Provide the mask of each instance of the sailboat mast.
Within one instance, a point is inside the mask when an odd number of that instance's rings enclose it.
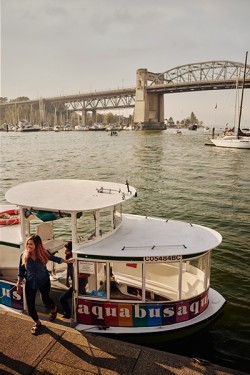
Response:
[[[239,77],[237,77],[236,82],[236,88],[235,103],[234,120],[234,126],[233,131],[234,129],[234,134],[236,135],[238,134],[238,130],[236,126],[238,121],[239,104]]]
[[[237,136],[239,137],[240,128],[241,120],[242,111],[243,101],[244,90],[245,82],[246,69],[247,65],[248,51],[246,52],[245,63],[244,69],[243,82],[242,87],[241,100],[239,114],[238,127]]]

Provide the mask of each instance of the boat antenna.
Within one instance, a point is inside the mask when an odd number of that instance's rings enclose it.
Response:
[[[247,65],[248,51],[246,51],[245,63],[244,68],[243,81],[242,88],[241,99],[239,115],[238,126],[237,134],[237,138],[239,138],[240,129],[241,119],[242,112],[243,98],[245,82],[246,70]]]

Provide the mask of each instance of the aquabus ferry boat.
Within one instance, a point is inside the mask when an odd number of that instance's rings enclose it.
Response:
[[[148,342],[157,341],[165,341],[192,333],[202,328],[215,319],[222,310],[226,299],[210,286],[211,253],[222,241],[221,235],[214,230],[196,224],[154,217],[127,214],[123,213],[123,203],[137,196],[136,189],[128,184],[98,181],[63,179],[26,182],[12,188],[6,194],[6,199],[12,206],[2,206],[1,211],[18,209],[20,222],[13,225],[1,225],[0,276],[1,303],[15,309],[23,310],[23,299],[16,293],[15,282],[20,254],[24,248],[27,236],[36,233],[40,235],[46,248],[53,253],[60,252],[66,241],[71,240],[73,245],[74,265],[74,292],[72,300],[72,322],[76,329],[113,337],[121,337],[128,340]],[[65,278],[65,270],[51,267],[51,281]]]

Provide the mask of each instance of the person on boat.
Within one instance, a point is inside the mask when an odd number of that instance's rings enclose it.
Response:
[[[68,262],[67,267],[66,285],[69,289],[60,296],[59,300],[64,312],[63,316],[62,317],[66,319],[70,319],[71,317],[71,309],[69,305],[68,300],[73,297],[72,296],[74,290],[73,281],[73,264]],[[79,277],[79,290],[81,294],[86,294],[86,286],[88,282],[88,277],[91,275],[87,274],[81,274],[80,272]],[[66,255],[65,259],[67,260],[72,258],[73,257],[72,252],[72,243],[70,240],[69,242],[65,244],[65,255]]]
[[[67,291],[60,296],[59,301],[64,311],[63,318],[67,319],[71,318],[71,310],[68,301],[72,296],[73,292],[73,283],[72,285],[73,279],[73,264],[68,262],[67,267],[66,285],[69,289]],[[69,242],[65,244],[65,253],[66,257],[65,258],[66,260],[72,258],[72,243],[70,240]],[[70,285],[70,281],[71,279],[71,283]]]
[[[24,252],[21,254],[19,266],[17,286],[17,291],[20,295],[22,293],[21,286],[24,279],[26,280],[25,287],[25,292],[29,316],[36,322],[31,329],[31,334],[36,334],[41,326],[41,322],[36,311],[35,302],[36,294],[39,289],[42,297],[43,303],[51,308],[49,319],[50,321],[54,321],[56,319],[58,307],[50,297],[50,286],[51,288],[49,273],[46,265],[49,260],[58,263],[73,263],[75,259],[71,258],[66,260],[60,257],[57,257],[49,253],[44,247],[40,236],[36,235],[32,235],[27,240]]]

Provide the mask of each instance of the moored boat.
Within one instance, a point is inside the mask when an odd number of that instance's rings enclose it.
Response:
[[[102,124],[94,124],[88,128],[90,129],[88,130],[93,131],[105,131],[106,129],[106,127]]]
[[[118,131],[116,130],[111,130],[109,134],[111,135],[109,136],[118,136]]]
[[[244,90],[246,75],[248,52],[249,51],[246,52],[245,61],[243,79],[243,81],[241,93],[241,101],[239,110],[238,125],[239,126],[234,125],[234,127],[231,132],[226,131],[223,135],[216,138],[212,137],[211,141],[214,145],[218,147],[229,148],[246,149],[250,149],[250,139],[249,135],[241,130],[241,119],[243,104]],[[238,93],[238,84],[237,82],[236,89],[236,94],[239,94]]]
[[[16,131],[23,132],[34,132],[41,131],[41,127],[38,125],[37,124],[33,125],[26,120],[21,120],[23,121],[20,121],[18,125],[18,130]]]
[[[74,129],[76,131],[87,131],[90,129],[86,126],[80,125],[76,125]]]
[[[221,235],[213,229],[191,223],[123,213],[123,203],[137,196],[136,189],[128,184],[108,182],[65,179],[27,182],[12,188],[6,194],[6,200],[19,209],[21,222],[17,225],[0,227],[1,235],[0,260],[4,260],[5,268],[1,263],[0,272],[2,276],[0,282],[1,290],[8,291],[0,301],[15,309],[23,309],[22,298],[18,299],[14,283],[7,280],[18,267],[20,253],[23,249],[27,237],[31,232],[44,233],[46,227],[52,227],[56,224],[60,226],[65,238],[42,238],[46,249],[54,253],[63,247],[64,241],[71,239],[75,261],[74,268],[73,323],[79,331],[86,331],[113,337],[120,337],[135,341],[146,340],[164,341],[195,332],[208,324],[222,312],[225,299],[210,286],[211,253],[222,241]],[[85,279],[84,288],[81,280]],[[2,211],[9,208],[1,207]]]
[[[211,140],[211,141],[214,145],[218,147],[229,148],[246,149],[250,149],[250,137],[240,137],[233,135],[227,135],[229,136],[220,137],[212,139]]]

